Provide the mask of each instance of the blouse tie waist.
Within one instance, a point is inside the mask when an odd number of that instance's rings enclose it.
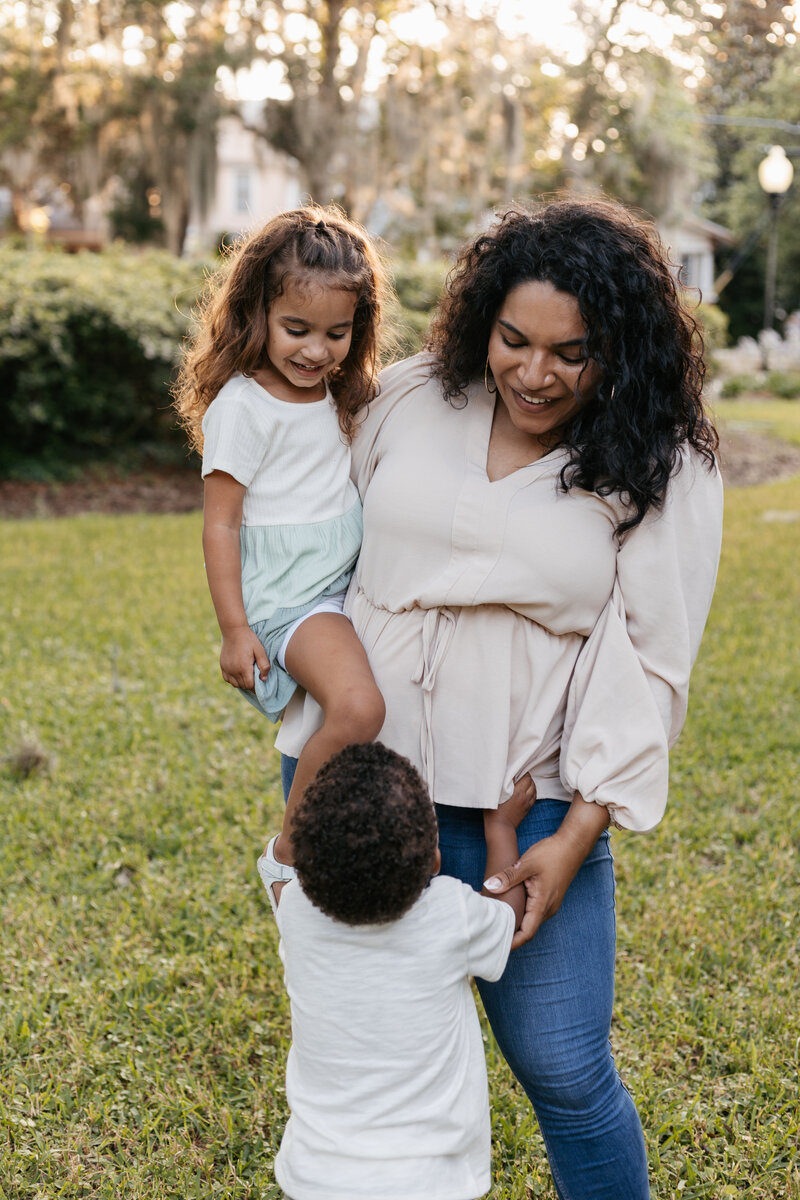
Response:
[[[419,662],[411,681],[422,686],[423,714],[421,734],[421,758],[424,777],[433,798],[435,799],[434,754],[432,728],[432,693],[439,669],[449,649],[457,622],[457,614],[451,609],[443,606],[426,610],[422,625],[422,644]]]

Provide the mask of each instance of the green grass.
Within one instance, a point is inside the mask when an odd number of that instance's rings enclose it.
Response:
[[[714,414],[722,426],[744,431],[769,434],[791,443],[800,444],[800,400],[756,399],[744,396],[736,399],[715,399],[712,406]]]
[[[218,680],[216,627],[203,580],[198,514],[182,516],[96,517],[0,524],[0,592],[5,616],[0,633],[0,851],[2,931],[0,945],[0,1195],[8,1200],[207,1198],[278,1200],[270,1166],[287,1114],[281,1085],[290,1028],[273,923],[252,867],[262,836],[280,817],[278,766],[267,725]],[[614,1038],[617,1061],[643,1115],[656,1198],[800,1197],[798,1047],[800,780],[798,635],[800,523],[774,517],[800,513],[800,480],[728,493],[725,553],[712,618],[693,681],[690,721],[673,759],[671,804],[660,828],[645,837],[617,834],[619,962]],[[538,1132],[524,1099],[487,1034],[495,1144],[493,1200],[554,1197]]]

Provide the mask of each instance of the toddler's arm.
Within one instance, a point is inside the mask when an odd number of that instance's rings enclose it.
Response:
[[[269,662],[261,643],[249,627],[242,598],[241,579],[240,530],[245,487],[228,474],[214,470],[206,477],[204,483],[204,512],[203,545],[208,582],[222,637],[220,664],[223,679],[233,686],[253,690],[253,663],[258,664],[261,680],[265,679],[269,668]]]
[[[531,809],[536,797],[536,790],[531,776],[527,773],[516,783],[511,798],[494,810],[484,810],[484,828],[487,850],[485,878],[489,878],[505,868],[517,862],[519,858],[517,827]],[[519,928],[525,910],[526,892],[524,885],[520,884],[501,895],[482,889],[482,894],[502,900],[511,905],[515,913],[515,928]]]

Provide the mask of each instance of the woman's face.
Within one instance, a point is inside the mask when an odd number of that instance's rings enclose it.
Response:
[[[550,281],[528,281],[518,285],[508,293],[493,324],[489,342],[489,365],[501,399],[513,424],[520,432],[536,437],[559,430],[595,395],[601,372],[593,360],[585,358],[583,346],[586,330],[574,295],[557,290]]]

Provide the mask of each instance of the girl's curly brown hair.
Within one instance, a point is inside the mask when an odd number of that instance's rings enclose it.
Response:
[[[365,230],[336,207],[311,204],[275,216],[263,228],[236,243],[225,266],[211,277],[195,314],[199,326],[196,335],[188,341],[173,391],[174,405],[193,449],[202,452],[202,420],[207,408],[226,382],[238,373],[251,374],[267,364],[267,316],[271,302],[283,293],[288,280],[306,282],[313,276],[327,277],[331,286],[357,294],[350,349],[345,359],[327,378],[344,437],[351,440],[359,410],[374,397],[380,358],[380,325],[391,292],[386,269]]]
[[[700,398],[704,375],[702,338],[697,324],[684,303],[665,251],[653,227],[615,202],[590,199],[556,199],[529,210],[517,205],[502,213],[494,226],[464,247],[450,276],[429,333],[428,348],[436,357],[435,372],[449,401],[462,400],[465,385],[484,374],[491,327],[508,293],[519,284],[542,280],[575,297],[587,331],[584,352],[597,363],[603,374],[594,399],[580,409],[560,435],[560,443],[572,452],[560,477],[565,490],[575,486],[604,495],[618,492],[630,506],[630,516],[618,526],[618,535],[638,524],[650,508],[661,504],[682,444],[688,442],[713,466],[718,439]]]

